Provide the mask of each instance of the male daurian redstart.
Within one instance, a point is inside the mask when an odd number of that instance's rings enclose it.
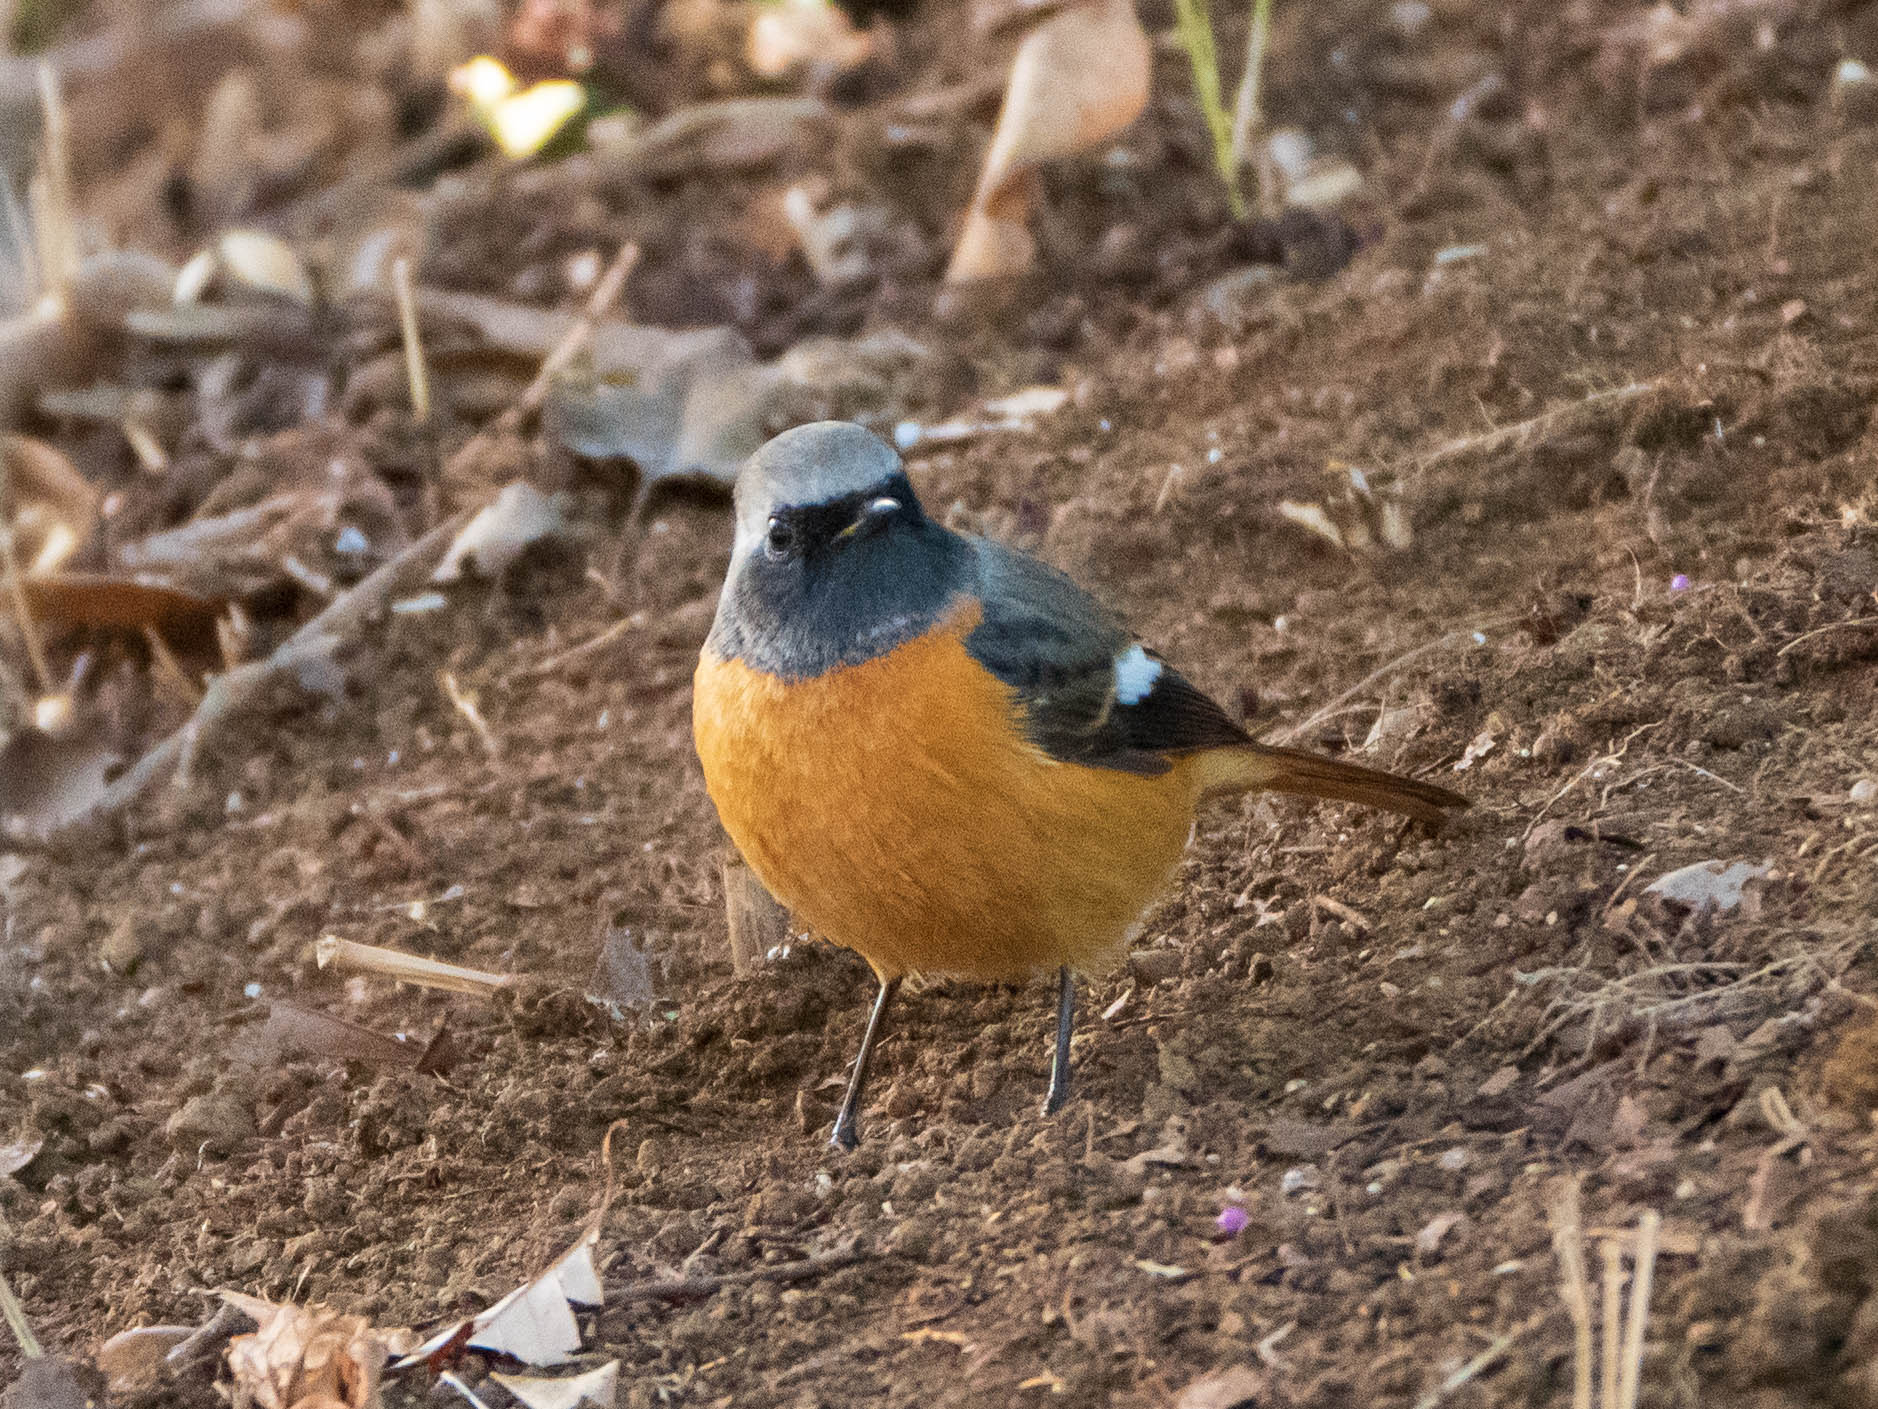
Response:
[[[1067,1097],[1075,972],[1100,971],[1116,963],[1175,874],[1201,798],[1263,789],[1362,804],[1434,823],[1467,800],[1439,786],[1255,740],[1064,574],[1000,543],[951,531],[925,515],[895,452],[865,429],[825,421],[793,429],[768,442],[744,465],[735,488],[735,539],[727,580],[695,675],[694,734],[708,789],[727,832],[762,882],[798,921],[870,962],[880,986],[832,1137],[852,1148],[870,1053],[906,972],[1001,981],[1058,973],[1058,1024],[1046,1113]]]

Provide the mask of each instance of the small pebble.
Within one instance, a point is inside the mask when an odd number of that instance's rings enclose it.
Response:
[[[1286,1170],[1281,1179],[1281,1192],[1287,1196],[1319,1187],[1320,1179],[1318,1170],[1311,1164]]]
[[[1848,793],[1849,800],[1855,805],[1868,806],[1878,801],[1878,781],[1871,778],[1862,778],[1853,784]]]
[[[1670,591],[1675,592],[1680,592],[1688,590],[1691,584],[1690,579],[1686,574],[1678,573],[1673,576],[1670,583]]]
[[[1230,1205],[1221,1210],[1216,1219],[1216,1226],[1221,1237],[1232,1238],[1241,1233],[1248,1224],[1249,1216],[1245,1208],[1235,1205]]]

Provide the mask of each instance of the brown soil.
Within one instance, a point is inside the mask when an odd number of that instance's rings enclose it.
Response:
[[[631,297],[646,317],[736,318],[772,349],[805,332],[899,325],[939,350],[947,384],[899,396],[886,415],[944,415],[1040,378],[1072,388],[1072,404],[1032,433],[986,437],[910,461],[930,509],[1040,552],[1113,600],[1172,661],[1269,731],[1340,701],[1303,740],[1363,756],[1467,789],[1477,806],[1438,837],[1352,810],[1255,800],[1211,810],[1133,968],[1087,985],[1072,1104],[1042,1120],[1050,992],[936,983],[905,998],[879,1056],[864,1146],[840,1156],[823,1139],[873,986],[858,958],[804,942],[750,979],[730,975],[715,823],[690,749],[688,683],[729,541],[723,503],[677,495],[605,528],[600,546],[538,556],[439,614],[390,618],[367,644],[348,699],[257,713],[110,839],[15,861],[0,959],[0,1138],[43,1136],[40,1155],[0,1187],[0,1261],[46,1340],[81,1351],[135,1323],[201,1321],[214,1287],[326,1302],[388,1325],[429,1325],[494,1299],[569,1243],[601,1195],[600,1137],[620,1121],[619,1190],[602,1241],[611,1281],[743,1270],[854,1244],[859,1261],[804,1282],[738,1284],[691,1302],[614,1304],[590,1323],[631,1405],[1166,1405],[1206,1371],[1258,1366],[1274,1405],[1567,1404],[1572,1345],[1546,1213],[1557,1174],[1582,1174],[1588,1228],[1627,1230],[1650,1208],[1665,1218],[1642,1379],[1646,1406],[1878,1405],[1878,1022],[1869,942],[1878,901],[1878,809],[1850,791],[1878,771],[1878,496],[1873,493],[1878,127],[1828,99],[1839,54],[1878,55],[1873,11],[1775,8],[1657,68],[1614,38],[1641,10],[1453,4],[1411,44],[1364,7],[1281,7],[1272,108],[1344,139],[1379,196],[1348,264],[1325,277],[1208,288],[1246,256],[1224,240],[1192,108],[1162,96],[1120,168],[1072,167],[1051,179],[1066,259],[1043,293],[986,332],[930,323],[931,252],[845,309],[802,309],[813,282],[785,270],[741,314],[684,292],[718,278],[742,192],[708,183],[604,207],[603,238],[720,217],[690,263],[653,238]],[[425,1037],[446,1021],[461,1056],[445,1077],[273,1053],[254,1040],[274,999]],[[311,946],[329,933],[531,977],[519,998],[492,1005],[318,971]],[[1279,501],[1329,501],[1349,479],[1332,462],[1363,465],[1409,512],[1412,545],[1350,554],[1282,520]],[[562,240],[554,201],[523,207],[492,186],[486,245],[448,250],[451,283],[508,290],[517,225],[543,262],[597,237]],[[1708,858],[1770,865],[1736,911],[1690,913],[1644,892],[1658,874]],[[624,929],[648,956],[657,1001],[616,1021],[581,997],[607,931]],[[971,178],[969,142],[912,220],[932,240]],[[494,755],[438,688],[445,668],[482,702]],[[1432,452],[1637,383],[1646,387],[1474,447]],[[1505,85],[1480,116],[1451,123],[1453,95],[1489,72]],[[136,1403],[209,1403],[212,1362]],[[602,650],[554,661],[627,614],[634,623]],[[1164,58],[1162,94],[1185,93],[1180,61]],[[1249,1215],[1236,1238],[1215,1233],[1227,1204]],[[1805,1135],[1775,1130],[1779,1091]]]

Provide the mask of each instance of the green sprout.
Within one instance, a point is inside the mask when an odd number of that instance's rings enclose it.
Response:
[[[1190,60],[1195,94],[1211,135],[1215,165],[1224,186],[1233,218],[1244,219],[1248,211],[1239,180],[1262,122],[1260,112],[1262,69],[1269,40],[1272,0],[1253,0],[1245,63],[1231,113],[1227,111],[1223,97],[1217,48],[1208,0],[1175,0],[1178,37]]]

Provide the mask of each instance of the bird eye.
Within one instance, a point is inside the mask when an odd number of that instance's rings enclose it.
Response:
[[[794,545],[795,533],[791,527],[780,519],[772,517],[769,521],[765,541],[765,549],[767,556],[774,560],[780,560],[787,556]]]

